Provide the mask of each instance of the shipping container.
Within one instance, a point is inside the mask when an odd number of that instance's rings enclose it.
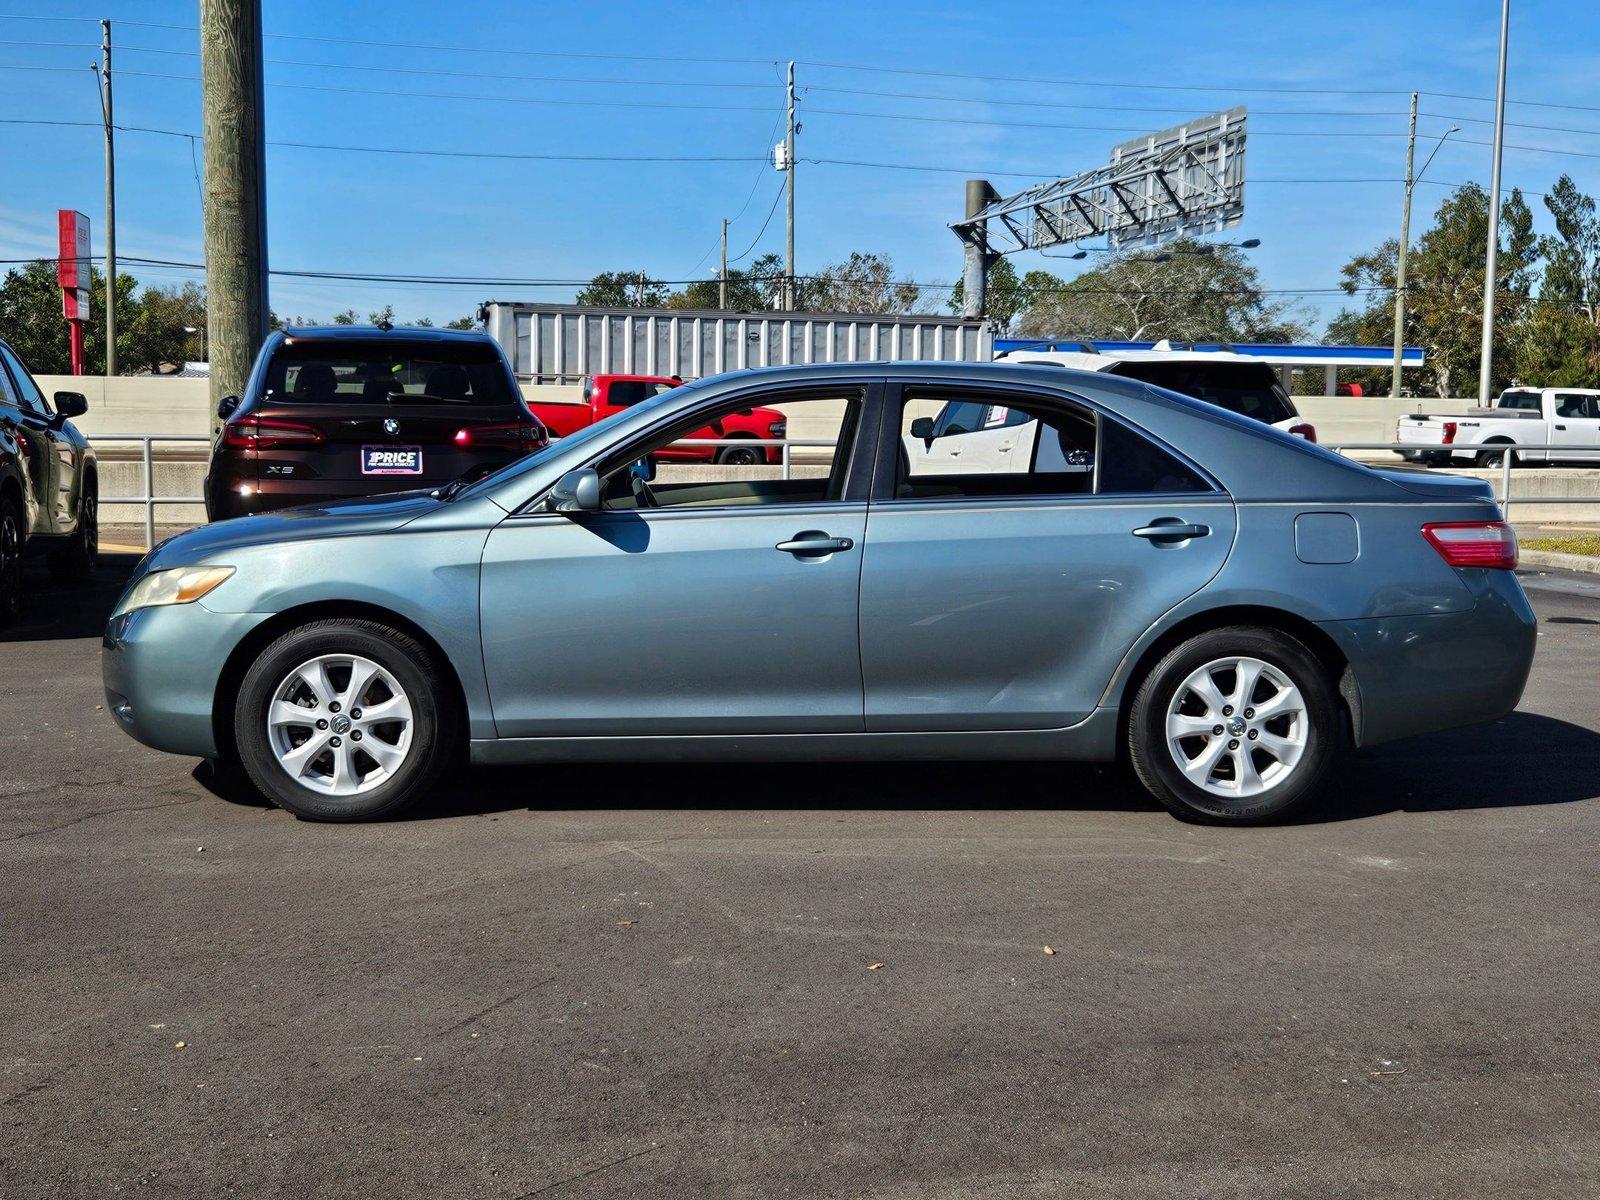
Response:
[[[510,358],[520,381],[533,384],[574,384],[594,374],[639,374],[696,378],[749,367],[846,361],[911,360],[988,361],[993,357],[993,328],[989,322],[923,314],[878,314],[864,315],[597,307],[490,301],[480,306],[479,317]]]

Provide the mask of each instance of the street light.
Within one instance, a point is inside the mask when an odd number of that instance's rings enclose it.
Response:
[[[1461,131],[1461,126],[1452,126],[1441,136],[1419,172],[1413,172],[1416,137],[1418,94],[1414,92],[1411,99],[1410,124],[1401,232],[1397,256],[1397,271],[1395,295],[1391,397],[1400,397],[1407,279],[1407,262],[1409,247],[1409,229],[1414,189],[1447,139],[1452,135]]]
[[[200,334],[200,361],[206,361],[205,352],[205,332],[203,327],[186,326],[182,327],[185,333],[191,335]]]

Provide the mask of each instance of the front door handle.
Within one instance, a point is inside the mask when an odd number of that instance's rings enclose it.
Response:
[[[1199,523],[1158,523],[1138,528],[1132,531],[1134,536],[1158,542],[1186,540],[1206,536],[1211,532],[1208,526]]]
[[[776,550],[804,557],[821,556],[853,549],[854,541],[847,537],[834,537],[820,531],[804,531],[793,538],[779,543],[775,546]]]
[[[1558,431],[1566,431],[1567,426],[1563,424],[1555,424],[1554,429]]]

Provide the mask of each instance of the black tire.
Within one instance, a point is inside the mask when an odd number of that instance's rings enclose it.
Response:
[[[93,481],[86,481],[80,504],[78,527],[66,545],[50,557],[50,568],[53,578],[63,582],[83,582],[91,576],[98,559],[99,544],[97,487]]]
[[[1504,455],[1511,452],[1511,443],[1490,443],[1487,447],[1479,452],[1475,461],[1478,468],[1492,468],[1502,466]],[[1520,460],[1518,456],[1513,455],[1513,466],[1518,465]]]
[[[1130,707],[1127,731],[1130,762],[1141,783],[1158,801],[1183,820],[1219,824],[1257,824],[1282,820],[1306,804],[1326,782],[1339,744],[1342,723],[1335,686],[1325,665],[1298,639],[1271,628],[1236,625],[1199,634],[1166,653],[1140,682]],[[1186,680],[1207,664],[1232,657],[1256,658],[1284,676],[1301,694],[1307,728],[1304,749],[1286,776],[1251,798],[1218,795],[1186,777],[1173,754],[1188,752],[1189,741],[1181,742],[1179,751],[1168,749],[1167,716]],[[1251,748],[1247,736],[1228,740],[1229,727],[1224,724],[1224,746],[1244,746],[1252,764],[1267,772],[1257,757],[1268,752]],[[1234,765],[1219,763],[1214,772],[1235,775]],[[1284,726],[1257,729],[1259,735],[1285,732]],[[1207,781],[1224,788],[1229,780],[1207,774]],[[1229,720],[1243,715],[1230,713]]]
[[[21,509],[14,499],[7,497],[0,500],[0,626],[9,625],[20,614],[22,589],[22,554],[25,536]]]
[[[426,647],[409,635],[377,622],[348,618],[319,620],[285,633],[269,645],[249,668],[240,686],[234,721],[234,738],[241,766],[262,795],[304,819],[335,822],[372,820],[397,813],[425,793],[453,756],[458,724],[449,684],[442,668]],[[298,782],[278,759],[267,734],[267,713],[279,686],[294,669],[322,655],[349,655],[370,659],[392,675],[411,705],[411,743],[393,777],[355,795],[335,796]],[[358,754],[352,741],[350,754]]]
[[[764,464],[766,460],[765,448],[759,446],[737,445],[723,447],[718,452],[716,461],[723,465],[757,465]]]

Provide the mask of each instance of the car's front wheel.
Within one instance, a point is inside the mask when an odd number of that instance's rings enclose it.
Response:
[[[302,817],[326,821],[357,821],[392,815],[427,791],[448,759],[455,737],[454,711],[441,667],[427,648],[405,633],[373,621],[339,618],[313,622],[284,634],[268,646],[249,668],[241,684],[235,714],[234,735],[240,762],[251,781],[266,797]]]
[[[1131,762],[1141,782],[1168,809],[1185,819],[1244,824],[1283,819],[1312,798],[1327,778],[1338,743],[1340,727],[1338,700],[1328,670],[1302,642],[1275,629],[1243,626],[1208,631],[1186,641],[1164,655],[1137,688],[1129,715],[1128,744]]]

